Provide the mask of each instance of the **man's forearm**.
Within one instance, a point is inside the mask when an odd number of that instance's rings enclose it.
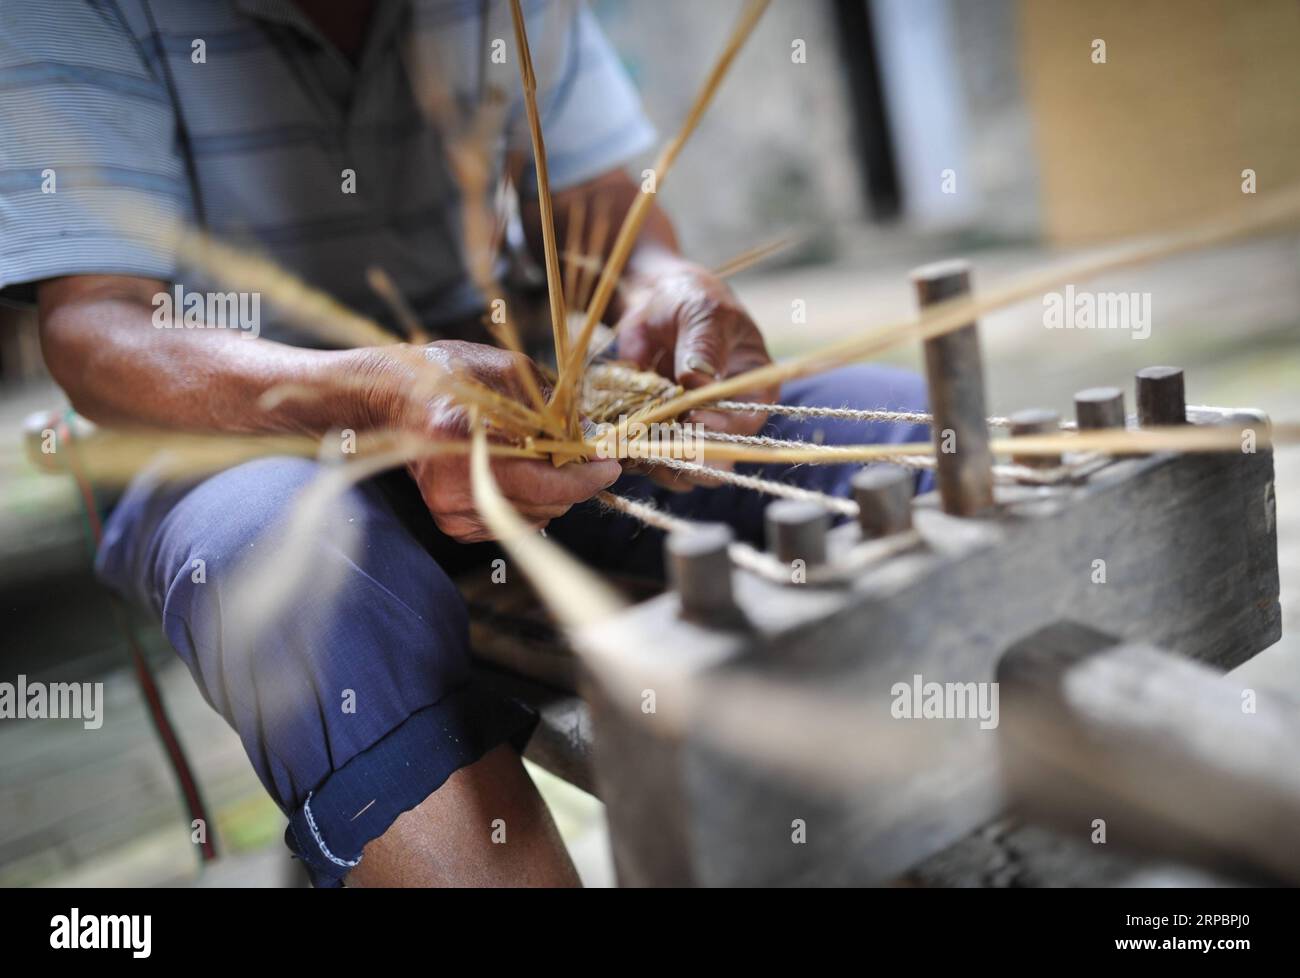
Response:
[[[218,330],[157,330],[152,323],[153,310],[145,295],[154,284],[140,280],[82,279],[45,282],[41,288],[41,337],[48,366],[79,412],[98,423],[226,433],[321,433],[333,427],[363,428],[372,425],[376,411],[371,376],[379,359],[373,351],[320,351],[301,349]],[[263,400],[263,395],[278,388],[287,396]]]

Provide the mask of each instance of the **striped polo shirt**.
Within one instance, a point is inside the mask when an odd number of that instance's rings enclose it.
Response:
[[[429,327],[463,318],[481,308],[482,298],[468,280],[462,235],[462,202],[448,163],[443,129],[456,125],[462,133],[484,120],[495,182],[509,150],[532,160],[507,0],[377,0],[357,63],[350,61],[288,0],[0,0],[0,297],[28,299],[33,281],[71,274],[124,274],[162,279],[198,291],[217,287],[161,249],[145,215],[193,222],[224,241],[263,255],[365,314],[387,322],[386,308],[366,284],[366,269],[377,265],[389,274]],[[606,172],[648,147],[655,137],[629,79],[590,11],[578,0],[524,0],[553,187],[564,188]],[[262,303],[262,336],[302,342]],[[527,193],[533,179],[530,167],[520,190]]]

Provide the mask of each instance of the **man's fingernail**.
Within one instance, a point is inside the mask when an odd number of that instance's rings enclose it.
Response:
[[[699,373],[716,378],[717,372],[715,367],[702,357],[697,354],[692,353],[687,355],[684,360],[684,365],[687,371]]]

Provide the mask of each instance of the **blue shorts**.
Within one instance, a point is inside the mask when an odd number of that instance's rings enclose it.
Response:
[[[245,556],[274,546],[274,535],[297,495],[321,472],[319,463],[299,458],[264,458],[218,473],[196,484],[160,486],[143,477],[133,483],[108,518],[96,568],[110,586],[152,609],[207,700],[237,731],[260,779],[290,820],[285,839],[319,886],[337,886],[359,861],[363,847],[444,783],[451,774],[507,741],[521,751],[536,721],[529,708],[479,687],[471,677],[466,607],[450,576],[485,557],[484,547],[462,546],[439,534],[409,477],[398,472],[355,486],[328,515],[312,541],[311,576],[329,586],[299,588],[292,603],[249,644],[241,640],[240,609],[230,606]],[[661,533],[588,503],[553,521],[547,533],[589,563],[634,574],[662,575]],[[875,366],[843,369],[788,385],[781,396],[789,403],[924,410],[924,384],[911,373]],[[613,491],[648,499],[679,515],[731,524],[741,538],[760,542],[766,496],[729,486],[672,494],[641,477],[625,476]],[[919,441],[929,437],[925,426],[772,417],[763,434],[835,444]],[[858,465],[743,466],[737,468],[843,496]]]

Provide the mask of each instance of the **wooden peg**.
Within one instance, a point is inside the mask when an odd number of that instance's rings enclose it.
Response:
[[[993,507],[992,455],[990,451],[981,353],[977,325],[973,322],[954,331],[924,341],[927,380],[933,420],[932,436],[937,446],[937,481],[944,511],[952,515],[971,516]],[[963,261],[949,261],[921,267],[911,273],[921,309],[970,294],[970,265]],[[946,452],[942,450],[949,436],[956,451]]]

